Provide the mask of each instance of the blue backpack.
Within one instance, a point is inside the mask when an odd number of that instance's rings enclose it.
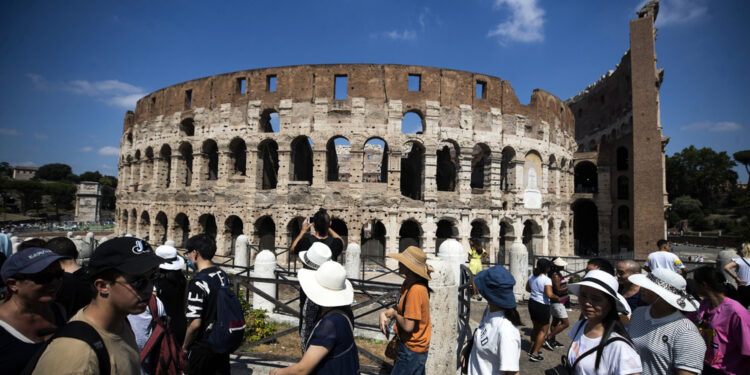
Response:
[[[244,333],[246,325],[241,304],[232,287],[231,283],[222,286],[213,278],[207,275],[199,274],[195,277],[206,282],[210,285],[211,292],[209,301],[213,307],[213,319],[205,324],[204,338],[203,342],[209,345],[211,351],[218,354],[222,354],[234,352],[243,343]]]

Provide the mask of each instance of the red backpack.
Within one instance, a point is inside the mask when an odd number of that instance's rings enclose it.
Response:
[[[156,375],[180,375],[184,369],[182,365],[181,356],[182,356],[181,345],[169,329],[167,317],[158,317],[158,307],[156,299],[153,295],[149,302],[149,309],[151,313],[154,325],[151,335],[141,351],[140,356],[141,365],[149,374]]]

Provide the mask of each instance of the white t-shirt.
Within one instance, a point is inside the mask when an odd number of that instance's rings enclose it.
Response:
[[[468,370],[469,375],[497,374],[506,371],[519,372],[519,361],[521,349],[521,340],[519,330],[505,317],[503,311],[491,312],[487,307],[482,320],[475,333],[473,348],[470,356]]]
[[[581,359],[573,370],[574,375],[625,375],[638,373],[642,373],[641,359],[635,349],[627,343],[619,340],[607,344],[602,353],[602,357],[599,366],[595,371],[596,355],[596,351]],[[568,359],[571,366],[578,357],[578,356],[595,347],[600,343],[602,337],[594,338],[589,338],[584,335],[585,326],[578,330],[579,325],[586,321],[577,321],[574,326],[570,329],[569,335],[573,342],[568,352]],[[621,336],[614,333],[609,337]]]
[[[750,266],[747,265],[750,263],[750,259],[746,258],[733,258],[732,260],[738,265],[737,276],[742,280],[746,282],[750,285]],[[747,261],[747,263],[744,262]]]
[[[676,254],[666,251],[657,251],[649,254],[645,263],[643,265],[649,267],[653,270],[659,268],[665,268],[674,271],[685,268],[684,265]]]
[[[552,281],[548,276],[544,274],[540,274],[539,276],[535,276],[532,274],[529,279],[529,285],[531,290],[531,294],[530,299],[548,305],[550,304],[549,298],[546,295],[544,291],[546,285],[552,286]]]
[[[139,351],[142,350],[150,337],[153,327],[150,326],[152,321],[152,316],[149,308],[147,307],[143,313],[139,314],[134,314],[128,315],[128,319],[132,328],[133,332],[135,336]],[[157,302],[158,312],[157,316],[161,317],[166,316],[165,308],[161,300],[157,297],[155,297]]]
[[[635,347],[642,359],[643,375],[667,375],[674,374],[677,369],[686,370],[697,374],[701,373],[706,347],[696,325],[679,311],[658,319],[652,318],[649,305],[635,310],[631,319],[629,333]]]

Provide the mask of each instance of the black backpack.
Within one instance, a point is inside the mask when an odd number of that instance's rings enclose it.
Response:
[[[109,375],[111,368],[108,352],[106,347],[101,337],[95,329],[87,323],[82,321],[71,321],[57,331],[50,339],[45,342],[31,358],[24,369],[21,374],[26,375],[31,375],[42,355],[52,341],[61,337],[74,338],[86,342],[96,354],[98,362],[100,375]]]

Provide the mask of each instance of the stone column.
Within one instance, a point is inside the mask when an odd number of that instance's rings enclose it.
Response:
[[[360,279],[361,255],[361,249],[359,245],[355,243],[350,242],[347,247],[345,254],[346,258],[345,262],[345,266],[347,278],[354,279]]]
[[[199,147],[197,152],[195,148],[193,148],[193,172],[192,176],[191,189],[200,190],[205,184],[205,180],[207,180],[208,170],[208,164],[206,159],[201,151]]]
[[[501,185],[501,171],[502,159],[501,154],[493,153],[490,158],[490,174],[491,172],[490,181],[490,195],[493,200],[493,204],[501,204],[499,202],[502,196]]]
[[[169,190],[178,190],[178,184],[180,188],[185,187],[185,176],[187,172],[185,160],[180,156],[178,151],[171,156],[172,162],[171,161],[172,169],[170,176],[170,180]]]
[[[528,276],[528,252],[526,247],[522,242],[523,224],[520,219],[516,219],[514,226],[514,233],[518,233],[520,235],[515,236],[514,241],[510,248],[509,262],[510,264],[510,271],[516,282],[513,290],[517,300],[521,300],[525,292],[525,286]]]
[[[470,187],[471,179],[471,163],[472,159],[471,152],[471,148],[469,150],[462,152],[459,158],[460,166],[458,176],[457,186],[459,194],[459,198],[461,202],[468,203],[471,199],[471,185]]]
[[[461,214],[461,220],[459,224],[460,231],[459,236],[461,244],[465,249],[469,249],[469,243],[471,227],[469,220],[468,214]]]
[[[434,241],[436,229],[436,224],[434,221],[434,217],[431,213],[427,213],[425,223],[422,225],[423,233],[422,250],[427,254],[436,254],[437,250],[435,247],[435,241]]]
[[[247,235],[242,234],[237,237],[235,241],[234,252],[234,265],[242,267],[248,267],[250,258],[249,249],[249,243]]]
[[[251,273],[252,277],[273,279],[275,276],[276,258],[272,251],[267,250],[263,250],[256,255],[254,266],[254,271]],[[265,310],[269,313],[273,313],[275,305],[272,303],[254,292],[253,297],[253,309],[261,309]],[[267,283],[255,282],[254,286],[270,296],[276,296],[276,284],[272,283]]]
[[[458,337],[458,325],[456,319],[458,312],[458,282],[454,278],[450,265],[440,259],[428,257],[428,263],[434,268],[429,285],[433,291],[430,297],[430,313],[432,325],[432,335],[433,339],[430,344],[430,349],[426,364],[426,373],[433,375],[455,375],[457,367]]]
[[[426,151],[424,158],[425,162],[424,169],[424,192],[423,197],[424,201],[435,201],[437,198],[436,173],[437,165],[437,158],[435,152],[430,153]]]
[[[524,184],[523,180],[524,168],[524,161],[514,161],[513,165],[514,171],[514,180],[513,180],[511,189],[515,194],[523,190]]]
[[[502,263],[502,261],[498,260],[497,256],[502,244],[499,243],[500,239],[499,240],[500,232],[499,218],[498,214],[493,214],[491,219],[490,232],[490,239],[487,250],[490,252],[490,263]]]
[[[217,184],[224,187],[228,185],[231,178],[235,176],[233,159],[232,154],[229,150],[229,145],[221,146],[221,147],[219,153]]]
[[[327,178],[326,173],[326,152],[325,145],[324,143],[322,151],[319,146],[312,150],[313,156],[313,176],[312,187],[317,188],[322,188],[326,186],[326,182]]]
[[[246,183],[245,190],[251,192],[257,190],[256,186],[258,173],[257,171],[258,165],[258,158],[257,151],[251,150],[249,146],[246,145],[247,148],[246,153]]]
[[[364,153],[363,149],[354,149],[354,145],[351,145],[350,152],[350,186],[354,183],[363,183],[364,157]]]
[[[276,189],[277,195],[285,195],[288,191],[288,186],[290,178],[291,158],[291,153],[286,144],[282,150],[282,145],[279,145],[278,153],[278,157],[279,167],[277,175],[277,185]]]

